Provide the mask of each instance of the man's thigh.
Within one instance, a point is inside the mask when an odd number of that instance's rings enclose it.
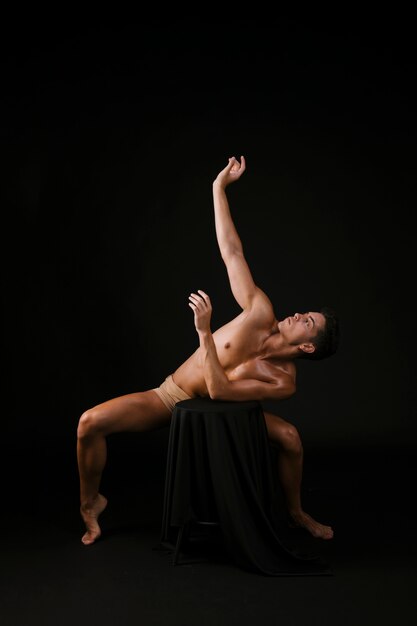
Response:
[[[170,422],[172,413],[165,405],[153,390],[133,393],[117,397],[95,406],[89,411],[101,432],[106,435],[114,432],[131,431],[143,432],[153,430],[167,426]]]

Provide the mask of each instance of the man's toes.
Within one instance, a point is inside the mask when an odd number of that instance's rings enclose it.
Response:
[[[329,527],[324,527],[321,533],[321,537],[324,539],[329,539],[333,538],[333,530]]]
[[[93,533],[95,532],[87,531],[83,536],[81,540],[84,545],[89,545],[93,543],[97,540],[101,533],[97,532]]]

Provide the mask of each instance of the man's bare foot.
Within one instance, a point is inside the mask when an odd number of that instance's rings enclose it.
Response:
[[[101,535],[101,530],[98,521],[99,515],[103,512],[107,505],[107,500],[103,495],[99,494],[92,504],[86,505],[82,505],[80,508],[81,515],[86,526],[87,531],[83,536],[81,540],[84,545],[89,545],[95,542]]]
[[[324,525],[320,523],[315,520],[309,515],[303,511],[299,512],[291,515],[291,520],[296,528],[297,527],[303,528],[309,532],[313,537],[327,540],[332,539],[334,534],[333,529],[329,526]]]

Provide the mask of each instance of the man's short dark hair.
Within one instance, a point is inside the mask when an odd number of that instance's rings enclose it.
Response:
[[[321,360],[334,354],[338,348],[340,337],[340,326],[338,318],[334,310],[329,307],[322,307],[319,312],[325,317],[325,325],[324,329],[319,331],[312,342],[315,346],[315,351],[311,353],[302,352],[298,357],[313,360]]]

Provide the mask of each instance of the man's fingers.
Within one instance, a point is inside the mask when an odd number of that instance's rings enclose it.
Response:
[[[233,178],[233,180],[238,179],[242,175],[246,168],[245,156],[244,158],[243,154],[240,158],[241,159],[240,163],[235,157],[230,157],[229,160],[228,165],[224,170],[229,173]]]
[[[202,297],[196,294],[192,293],[191,295],[190,293],[189,300],[190,300],[196,304],[200,304],[204,301]]]
[[[191,294],[190,293],[189,300],[193,301],[196,305],[210,305],[210,300],[209,295],[202,291],[203,290],[198,290],[198,294],[192,293]]]
[[[225,173],[229,173],[236,165],[236,161],[235,157],[229,157],[228,159],[228,163],[224,169],[223,172]]]
[[[210,302],[210,298],[209,298],[208,294],[207,294],[203,291],[202,290],[198,290],[198,292],[201,296],[206,302]]]

